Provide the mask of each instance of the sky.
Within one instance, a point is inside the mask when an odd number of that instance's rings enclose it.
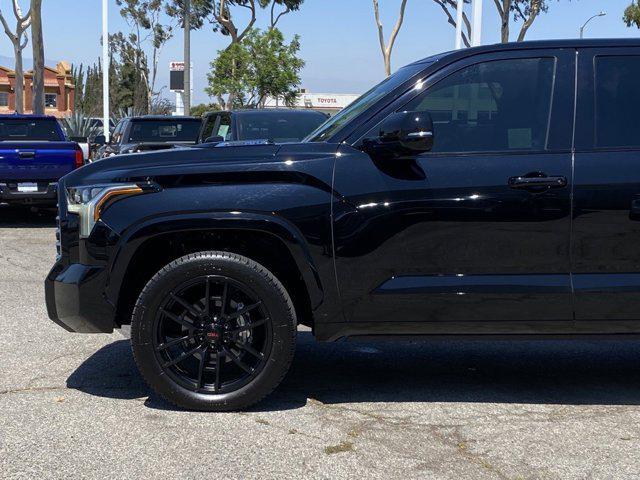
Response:
[[[324,93],[361,93],[384,78],[384,69],[374,20],[371,0],[305,0],[301,10],[283,17],[278,25],[288,39],[297,33],[302,38],[300,56],[305,60],[301,86],[311,92]],[[62,60],[77,64],[95,62],[101,54],[101,0],[43,0],[43,22],[46,58],[49,64]],[[539,17],[529,31],[527,40],[576,38],[583,21],[602,10],[608,15],[592,20],[585,32],[585,37],[640,37],[639,29],[626,27],[622,20],[623,11],[632,0],[549,0],[549,12]],[[395,43],[392,60],[392,70],[415,60],[454,48],[455,32],[434,0],[408,0],[404,24]],[[228,45],[228,38],[206,27],[192,34],[192,60],[194,67],[194,104],[211,101],[205,93],[207,70],[217,51]],[[179,30],[165,47],[161,54],[158,86],[168,85],[168,62],[182,59],[183,37]],[[484,0],[482,43],[499,42],[499,20],[493,0]],[[388,37],[398,14],[400,0],[380,0],[382,22]],[[114,0],[109,0],[110,32],[127,31],[128,27],[120,16]],[[12,66],[13,53],[11,43],[0,30],[0,65]],[[265,26],[268,11],[261,11],[257,26]],[[0,8],[7,15],[10,0],[0,0]],[[25,51],[25,58],[31,58],[29,45]],[[512,27],[512,36],[518,30],[519,24]],[[19,0],[26,7],[29,0]],[[467,13],[471,17],[471,8],[467,5]],[[244,18],[238,14],[238,25]]]

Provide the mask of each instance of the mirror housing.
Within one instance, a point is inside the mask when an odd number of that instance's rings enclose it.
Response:
[[[431,150],[433,146],[433,123],[431,117],[428,112],[410,112],[404,111],[391,114],[380,124],[377,138],[372,138],[366,139],[364,143],[365,149],[396,154],[393,156],[415,155],[426,152]]]
[[[102,146],[106,144],[106,139],[105,135],[97,135],[94,139],[92,143],[99,146]]]
[[[219,143],[224,142],[224,138],[221,136],[211,136],[207,138],[206,138],[204,142],[205,143]]]

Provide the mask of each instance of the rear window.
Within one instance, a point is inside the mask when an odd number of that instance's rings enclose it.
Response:
[[[640,77],[640,56],[605,56],[595,58],[595,124],[596,146],[601,148],[640,147],[640,123],[636,119],[640,106],[640,90],[637,85]]]
[[[160,120],[156,121],[152,120],[136,121],[132,122],[128,140],[130,142],[165,142],[169,143],[190,142],[196,142],[199,133],[201,121],[197,120]]]
[[[243,113],[238,116],[238,138],[241,140],[251,140],[262,139],[271,140],[277,143],[297,142],[301,140],[323,123],[327,118],[323,115],[318,113],[294,112],[267,112],[253,113]]]
[[[0,119],[0,141],[59,141],[62,139],[55,119],[17,119]]]

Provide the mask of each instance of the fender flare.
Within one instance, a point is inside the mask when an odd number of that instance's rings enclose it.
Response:
[[[260,232],[272,235],[282,242],[289,251],[305,283],[313,310],[323,301],[324,292],[319,273],[311,256],[305,238],[295,225],[276,215],[259,212],[234,212],[178,212],[147,218],[123,231],[111,256],[112,260],[108,266],[109,278],[105,293],[110,302],[115,304],[119,295],[119,291],[131,261],[140,248],[145,242],[163,235],[184,232],[200,232],[228,230]]]

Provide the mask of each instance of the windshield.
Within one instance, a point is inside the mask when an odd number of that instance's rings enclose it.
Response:
[[[165,120],[145,120],[132,122],[128,142],[156,142],[177,143],[181,142],[188,143],[195,143],[199,133],[201,122],[196,119],[169,119]]]
[[[286,143],[297,142],[304,138],[326,120],[326,117],[322,114],[314,112],[268,112],[252,113],[244,112],[238,115],[238,139],[243,140],[267,139],[277,143]]]
[[[325,141],[349,122],[357,116],[368,109],[394,89],[410,79],[425,68],[429,64],[423,63],[405,66],[391,76],[387,78],[357,99],[344,109],[327,121],[307,137],[304,141],[315,142],[320,142]]]
[[[61,141],[62,139],[57,126],[55,119],[30,119],[24,118],[22,119],[0,119],[0,141]]]

